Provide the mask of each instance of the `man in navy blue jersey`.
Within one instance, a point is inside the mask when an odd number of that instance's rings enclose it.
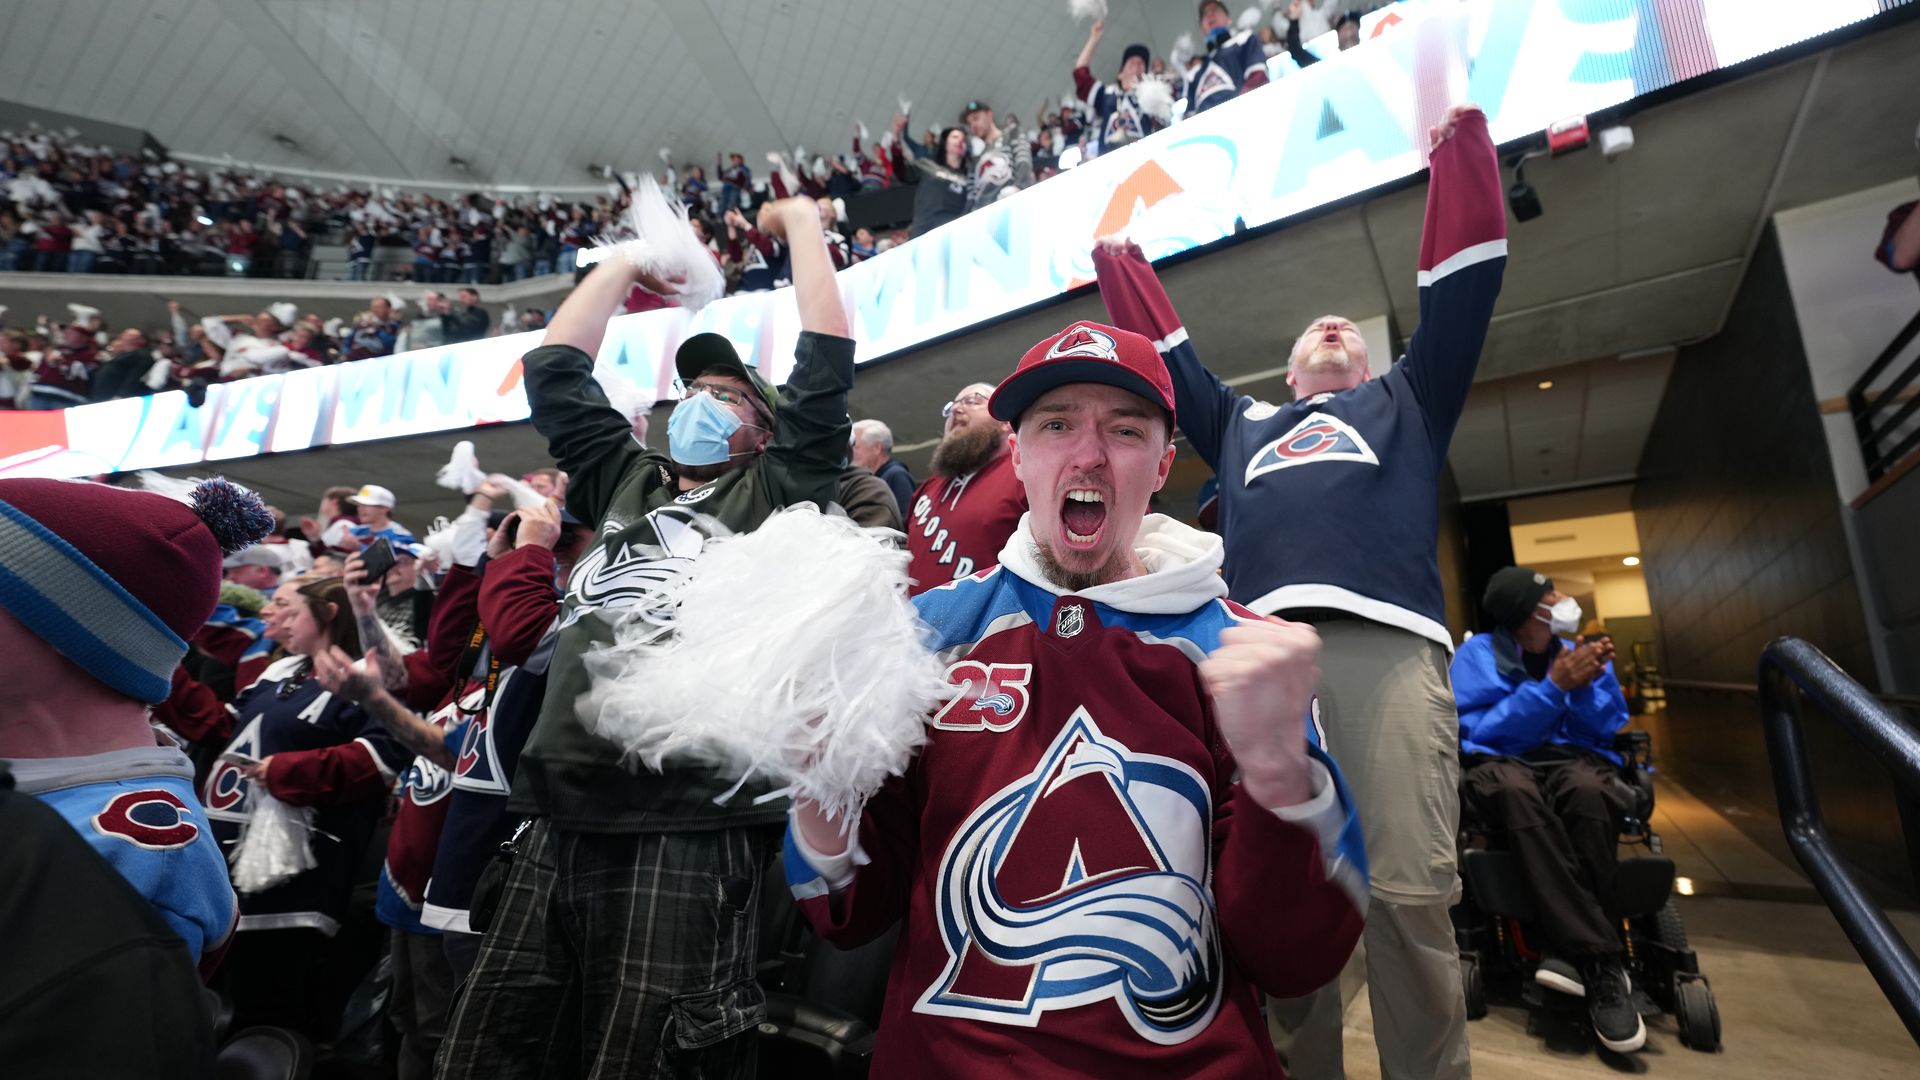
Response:
[[[1154,339],[1174,375],[1180,427],[1219,478],[1218,526],[1226,545],[1224,574],[1232,598],[1257,612],[1315,624],[1324,642],[1319,698],[1329,749],[1353,785],[1372,872],[1365,955],[1383,1077],[1466,1077],[1469,1073],[1463,994],[1448,906],[1456,888],[1458,732],[1447,667],[1451,647],[1436,559],[1438,478],[1479,357],[1506,261],[1505,203],[1494,149],[1480,110],[1461,104],[1430,131],[1432,173],[1419,267],[1420,324],[1399,364],[1375,378],[1364,341],[1352,321],[1332,315],[1316,319],[1292,346],[1288,378],[1296,400],[1279,406],[1237,394],[1206,369],[1139,248],[1107,238],[1093,255],[1102,294],[1114,324]],[[1309,998],[1269,1002],[1270,1023],[1291,1075],[1309,1080],[1343,1075],[1339,987],[1331,984]]]

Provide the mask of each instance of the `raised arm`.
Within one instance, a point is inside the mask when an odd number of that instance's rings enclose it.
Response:
[[[1506,206],[1498,162],[1485,117],[1476,105],[1451,106],[1439,125],[1429,131],[1431,172],[1418,275],[1420,319],[1400,366],[1427,418],[1428,430],[1437,457],[1443,458],[1471,385],[1501,285],[1507,253]]]
[[[834,499],[845,463],[851,432],[846,398],[853,381],[854,345],[815,203],[798,198],[769,205],[762,222],[787,242],[801,331],[795,350],[795,366],[782,393],[771,439],[759,470],[769,495],[778,506],[812,502],[823,508]]]
[[[522,360],[533,425],[547,440],[549,452],[556,464],[574,478],[568,489],[567,505],[581,521],[597,525],[632,459],[645,451],[633,437],[630,419],[611,406],[592,372],[609,320],[620,313],[633,285],[669,295],[675,283],[645,275],[625,258],[613,257],[601,260],[565,299],[547,329],[542,346],[526,354]]]
[[[792,266],[792,277],[802,330],[842,338],[849,338],[849,324],[820,222],[817,204],[807,198],[780,201],[769,208],[769,223],[788,244]]]
[[[1305,49],[1302,40],[1299,20],[1302,14],[1302,0],[1292,0],[1288,10],[1289,24],[1285,39],[1286,50],[1299,68],[1304,68],[1318,62],[1320,58]]]
[[[1089,69],[1095,52],[1104,32],[1104,19],[1095,19],[1092,23],[1089,35],[1075,62],[1075,76],[1078,83],[1081,69]],[[1083,87],[1080,91],[1083,97],[1086,91]]]
[[[1104,237],[1095,243],[1093,259],[1101,297],[1115,326],[1147,336],[1164,357],[1174,381],[1178,425],[1207,464],[1216,471],[1228,421],[1243,399],[1201,364],[1179,318],[1151,266],[1137,245],[1116,237]]]

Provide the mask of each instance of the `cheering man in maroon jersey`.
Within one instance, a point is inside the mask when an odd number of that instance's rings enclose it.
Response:
[[[998,563],[998,553],[1027,509],[1027,498],[1014,472],[1008,448],[1009,425],[990,416],[987,405],[995,386],[978,382],[964,388],[944,407],[945,431],[929,466],[932,475],[915,490],[907,525],[911,586],[915,594],[970,575]]]

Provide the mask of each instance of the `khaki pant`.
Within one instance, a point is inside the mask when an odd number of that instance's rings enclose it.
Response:
[[[1344,1076],[1342,1017],[1363,981],[1368,986],[1383,1080],[1470,1077],[1465,1008],[1457,949],[1448,909],[1458,893],[1455,845],[1458,822],[1458,725],[1445,648],[1410,632],[1354,618],[1317,622],[1323,642],[1319,699],[1326,741],[1356,801],[1366,845],[1372,892],[1365,935],[1341,979],[1302,999],[1269,999],[1269,1028],[1294,1080],[1330,1080]]]

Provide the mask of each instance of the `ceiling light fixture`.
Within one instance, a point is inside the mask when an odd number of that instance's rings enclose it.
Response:
[[[1639,557],[1630,555],[1623,558],[1622,561],[1623,565],[1629,567],[1635,567],[1640,565],[1641,561]]]
[[[1542,391],[1549,390],[1553,387],[1554,384],[1552,380],[1542,380],[1537,384],[1537,388]]]

